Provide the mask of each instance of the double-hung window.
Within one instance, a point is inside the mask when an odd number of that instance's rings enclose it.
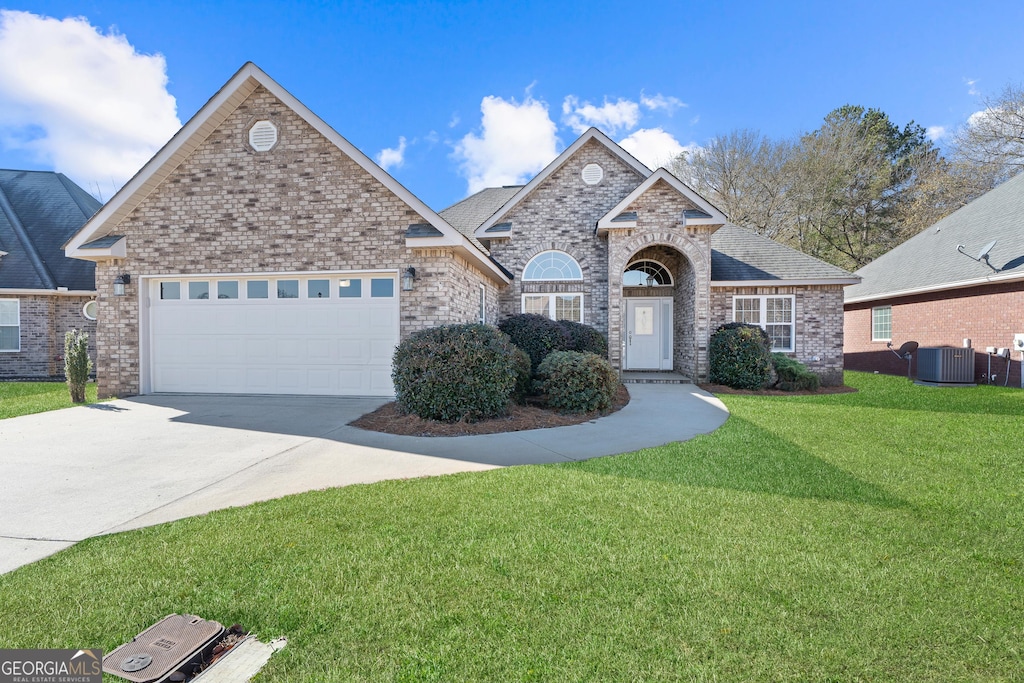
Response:
[[[735,296],[733,300],[733,321],[761,326],[770,338],[772,350],[790,352],[794,350],[795,325],[794,320],[794,296]]]
[[[872,341],[890,341],[892,337],[892,313],[891,306],[879,306],[871,309],[872,337]]]
[[[0,352],[20,352],[20,301],[16,299],[2,299],[0,303]]]

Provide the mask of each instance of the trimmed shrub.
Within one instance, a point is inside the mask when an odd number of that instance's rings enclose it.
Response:
[[[810,370],[802,363],[781,353],[773,353],[772,362],[777,377],[776,388],[785,391],[817,391],[821,385],[820,377]]]
[[[718,384],[722,384],[733,388],[757,390],[766,387],[770,381],[772,366],[772,356],[769,337],[760,327],[741,323],[729,323],[718,328],[711,338],[709,347],[710,367],[710,382]]]
[[[64,349],[65,375],[72,403],[84,403],[86,386],[92,367],[92,362],[88,355],[88,333],[73,329],[65,334]]]
[[[547,398],[548,405],[566,413],[581,413],[607,409],[611,406],[619,384],[617,374],[607,360],[594,354],[571,351],[556,351],[549,354],[538,367],[537,374],[540,388]]]
[[[569,338],[569,344],[568,348],[558,350],[570,350],[585,353],[591,353],[606,358],[608,354],[607,342],[603,334],[594,328],[588,325],[567,320],[559,321]]]
[[[422,418],[448,422],[464,421],[471,422],[505,414],[519,378],[516,350],[507,336],[491,326],[479,324],[441,326],[416,332],[400,343],[394,354],[392,375],[398,407]]]
[[[535,372],[539,365],[550,352],[567,349],[570,345],[570,338],[564,327],[557,322],[543,316],[535,314],[520,314],[509,317],[500,322],[498,326],[501,331],[508,335],[513,343],[527,353],[531,362],[531,371]]]
[[[523,403],[525,399],[530,393],[532,381],[532,370],[530,358],[521,348],[513,345],[513,354],[511,360],[516,373],[516,381],[513,393],[513,399],[518,403]]]

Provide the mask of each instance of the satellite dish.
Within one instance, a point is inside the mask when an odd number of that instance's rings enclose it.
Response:
[[[994,247],[998,240],[993,240],[981,249],[977,258],[978,261],[985,260],[987,261],[990,252]]]

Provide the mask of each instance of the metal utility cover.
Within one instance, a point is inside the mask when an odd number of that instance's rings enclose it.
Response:
[[[212,641],[223,634],[225,628],[217,622],[205,620],[193,615],[171,614],[139,634],[129,642],[120,646],[104,657],[103,666],[104,672],[138,683],[150,683],[162,680],[180,667]]]

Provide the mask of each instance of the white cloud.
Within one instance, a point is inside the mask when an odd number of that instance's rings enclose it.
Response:
[[[651,110],[665,109],[670,116],[677,109],[689,106],[674,96],[665,96],[660,93],[649,97],[641,91],[640,101],[642,105]]]
[[[386,171],[392,168],[401,168],[404,164],[404,155],[407,145],[407,141],[404,136],[400,136],[398,146],[394,148],[385,148],[380,151],[376,158],[378,165]]]
[[[460,161],[461,172],[467,180],[469,193],[473,193],[487,187],[522,183],[534,175],[557,156],[556,124],[550,118],[547,104],[527,96],[522,103],[493,96],[484,97],[481,104],[482,119],[480,135],[469,133],[455,144],[454,157]]]
[[[981,124],[986,119],[992,116],[995,112],[991,109],[984,109],[973,113],[968,117],[967,122],[968,126],[972,127]]]
[[[981,93],[975,86],[978,80],[974,79],[966,79],[965,77],[964,82],[968,88],[968,94],[972,96],[980,96]]]
[[[685,151],[693,151],[699,147],[695,143],[683,146],[674,136],[660,128],[653,128],[649,129],[639,129],[619,142],[620,146],[650,168],[654,169],[668,164],[676,157]]]
[[[180,128],[175,99],[167,92],[166,64],[163,55],[140,55],[124,36],[112,30],[104,35],[84,18],[55,19],[20,11],[0,10],[0,144],[8,148],[26,150],[88,188],[123,185]]]
[[[630,130],[636,125],[640,117],[640,106],[635,102],[621,98],[614,102],[609,102],[606,98],[601,106],[596,106],[588,102],[580,103],[576,96],[570,95],[565,98],[562,105],[563,121],[577,133],[582,133],[590,127],[595,126],[602,129],[607,133],[614,134],[620,130]]]
[[[448,128],[454,128],[461,122],[461,118],[457,112],[453,113],[448,123]]]
[[[946,127],[938,125],[927,127],[926,132],[928,139],[934,142],[939,140],[947,135],[948,131]]]

